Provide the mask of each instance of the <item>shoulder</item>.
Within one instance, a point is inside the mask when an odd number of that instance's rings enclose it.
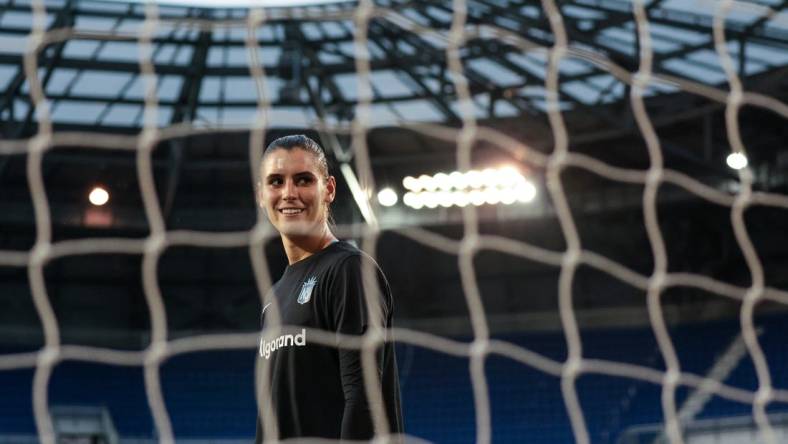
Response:
[[[335,251],[333,251],[332,264],[332,271],[337,273],[360,272],[363,267],[372,267],[378,274],[382,273],[378,263],[369,255],[350,243],[345,241],[339,241],[334,245]]]

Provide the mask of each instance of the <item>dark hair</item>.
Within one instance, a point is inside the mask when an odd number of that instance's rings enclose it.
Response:
[[[278,149],[283,149],[287,151],[297,148],[302,149],[313,154],[317,161],[319,169],[325,180],[329,177],[329,172],[327,159],[324,150],[317,142],[305,135],[300,134],[298,135],[291,135],[278,138],[271,142],[266,148],[262,157],[264,158],[268,152]]]

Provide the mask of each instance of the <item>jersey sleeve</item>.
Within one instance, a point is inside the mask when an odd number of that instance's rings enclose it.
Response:
[[[390,310],[390,293],[386,283],[376,264],[372,263],[376,277],[375,281],[368,288],[375,284],[379,290],[378,299],[380,303],[369,308],[366,299],[362,264],[363,256],[355,255],[349,257],[339,266],[331,288],[332,296],[331,313],[336,332],[348,335],[362,335],[370,325],[370,316],[377,316],[382,327],[387,327],[387,321]],[[360,350],[340,347],[338,351],[341,380],[345,403],[341,432],[341,439],[371,439],[374,434],[373,424],[365,390]],[[376,365],[378,378],[382,372],[383,360],[382,350],[376,351]]]

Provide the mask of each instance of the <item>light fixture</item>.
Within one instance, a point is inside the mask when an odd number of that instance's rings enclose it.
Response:
[[[396,204],[398,200],[398,196],[394,190],[390,188],[385,188],[380,190],[377,196],[378,202],[382,205],[386,207],[390,207]]]
[[[729,167],[733,169],[738,170],[745,168],[748,164],[748,160],[746,156],[741,153],[735,152],[728,155],[726,159],[726,162]]]
[[[437,173],[433,176],[422,174],[417,178],[410,176],[403,178],[403,186],[408,190],[403,197],[403,202],[406,206],[416,209],[458,206],[463,207],[471,204],[476,206],[501,204],[510,205],[517,203],[530,203],[535,199],[537,192],[535,185],[525,178],[519,170],[513,166],[504,166],[500,168],[488,168],[481,170],[470,170],[466,172]]]
[[[93,205],[97,206],[101,206],[107,203],[109,199],[109,194],[107,190],[100,186],[95,186],[91,191],[88,196],[89,200]]]

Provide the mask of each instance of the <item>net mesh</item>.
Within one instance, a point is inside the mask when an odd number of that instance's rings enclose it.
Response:
[[[249,74],[256,84],[258,115],[250,129],[250,170],[255,184],[259,178],[259,149],[265,139],[270,102],[265,93],[266,75],[258,58],[256,31],[270,19],[352,20],[354,24],[355,62],[359,81],[356,113],[349,127],[318,120],[313,125],[321,131],[350,134],[352,154],[361,187],[375,189],[367,145],[372,99],[367,29],[372,18],[386,21],[399,28],[446,42],[447,67],[456,92],[462,124],[459,128],[430,124],[403,124],[416,131],[456,143],[458,169],[470,171],[473,141],[483,140],[506,150],[516,158],[544,169],[549,193],[568,248],[559,252],[499,236],[480,234],[476,207],[463,207],[464,235],[456,241],[419,228],[402,228],[395,231],[426,246],[456,256],[474,337],[470,344],[410,329],[392,328],[397,341],[468,359],[474,398],[477,443],[490,443],[492,434],[485,360],[495,354],[560,378],[561,390],[576,443],[591,442],[575,383],[582,374],[597,374],[641,380],[660,386],[666,436],[675,444],[683,441],[676,400],[678,386],[704,390],[722,398],[750,405],[761,437],[767,443],[777,442],[765,410],[772,401],[788,402],[788,390],[773,388],[767,363],[753,323],[753,308],[764,299],[788,305],[788,292],[765,285],[763,267],[749,236],[743,214],[753,205],[788,209],[788,196],[754,191],[752,170],[739,170],[740,189],[733,196],[708,186],[680,172],[664,167],[659,139],[644,106],[644,92],[651,84],[669,85],[725,105],[726,132],[733,152],[746,153],[736,117],[744,105],[764,108],[788,119],[788,105],[770,97],[744,90],[725,40],[726,17],[732,7],[755,8],[754,4],[724,0],[714,4],[713,33],[716,51],[727,78],[728,90],[651,72],[654,58],[647,14],[641,1],[631,2],[640,42],[639,67],[633,73],[600,54],[570,46],[560,10],[553,0],[543,0],[541,5],[550,21],[554,44],[548,48],[494,25],[468,23],[466,1],[454,0],[451,26],[448,32],[423,26],[395,10],[361,0],[355,8],[326,14],[308,9],[251,9],[244,19],[219,21],[161,20],[155,3],[145,5],[145,20],[135,33],[83,33],[69,27],[46,30],[45,2],[32,1],[33,26],[24,55],[24,69],[38,124],[37,134],[26,140],[1,142],[0,155],[26,154],[28,179],[35,210],[36,242],[30,251],[0,251],[0,265],[27,268],[34,303],[44,331],[45,345],[38,351],[0,356],[0,369],[35,368],[32,397],[37,430],[42,443],[56,440],[46,395],[54,365],[66,359],[127,366],[143,366],[146,394],[159,440],[174,443],[174,434],[162,394],[160,367],[166,359],[190,352],[229,349],[255,349],[260,333],[202,335],[176,339],[168,339],[165,309],[155,270],[162,254],[167,248],[183,245],[213,248],[248,247],[262,304],[267,304],[271,281],[262,244],[276,235],[260,212],[255,226],[250,231],[217,233],[167,230],[154,187],[151,151],[162,141],[205,131],[189,123],[157,128],[156,74],[151,60],[152,38],[164,27],[246,28]],[[39,79],[38,54],[49,44],[79,38],[138,40],[139,66],[145,88],[144,129],[135,136],[53,131],[48,102]],[[149,347],[141,351],[123,351],[106,348],[62,344],[57,321],[47,290],[43,271],[48,262],[65,256],[101,253],[143,255],[142,279],[151,323]],[[74,144],[99,149],[136,151],[136,167],[150,233],[145,239],[113,238],[53,241],[50,210],[41,170],[43,155],[56,146]],[[478,124],[459,49],[469,38],[480,36],[499,39],[526,52],[538,52],[547,55],[546,108],[555,143],[548,156],[502,133]],[[472,259],[481,250],[498,251],[559,268],[559,312],[569,354],[559,362],[512,343],[491,338]],[[620,168],[568,150],[569,136],[560,110],[558,66],[564,58],[577,58],[598,66],[631,87],[629,98],[638,127],[646,143],[651,166],[644,170]],[[662,313],[661,296],[670,287],[692,287],[741,302],[741,334],[757,374],[757,391],[744,390],[682,370]],[[585,357],[572,297],[573,278],[580,265],[589,266],[647,293],[648,316],[667,370]],[[752,281],[750,287],[740,287],[694,273],[668,273],[666,248],[657,218],[657,194],[663,184],[673,184],[705,200],[728,207],[737,243],[744,255]],[[571,167],[584,169],[614,181],[643,185],[642,206],[655,267],[647,276],[583,247],[561,182],[562,172]],[[386,335],[382,325],[373,325],[363,337],[341,337],[341,346],[361,349],[365,382],[380,443],[390,439],[374,365],[374,354]],[[364,225],[338,225],[338,236],[362,233],[362,248],[374,257],[381,230],[374,219],[375,205],[369,202],[370,222]],[[271,338],[287,332],[274,308],[262,337]],[[257,401],[262,405],[266,390],[267,361],[258,360]],[[317,343],[336,347],[335,332],[309,331],[310,337]],[[263,407],[262,418],[270,440],[277,440],[274,413]],[[366,292],[370,306],[378,303],[374,287]],[[759,5],[767,18],[779,12]]]

